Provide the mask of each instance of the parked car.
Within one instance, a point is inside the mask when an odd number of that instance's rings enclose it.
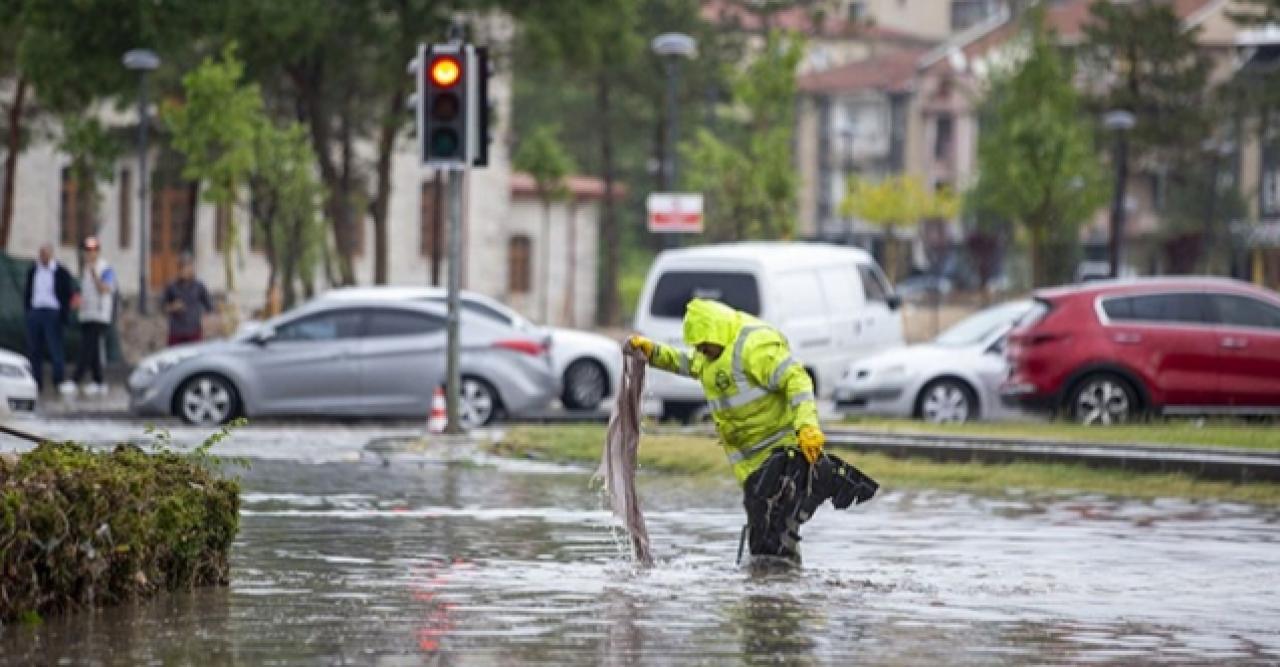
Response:
[[[1126,422],[1145,413],[1174,414],[1280,414],[1280,295],[1230,278],[1187,278],[1154,278],[1099,282],[1036,292],[1035,304],[1010,335],[1006,349],[1012,373],[1002,389],[1002,397],[1016,405],[1065,414],[1085,424]]]
[[[552,367],[561,387],[560,401],[569,410],[595,410],[607,398],[615,395],[621,379],[621,361],[620,342],[592,332],[556,327],[539,327],[499,301],[478,293],[463,290],[460,295],[460,307],[478,316],[488,318],[532,335],[549,334],[552,342],[550,348]],[[323,299],[343,299],[368,297],[414,299],[444,304],[447,296],[445,289],[429,287],[344,287],[326,292]]]
[[[837,380],[851,361],[902,343],[901,302],[870,255],[861,249],[813,243],[766,243],[756,242],[704,246],[664,251],[654,261],[640,295],[634,322],[638,332],[660,342],[683,346],[682,321],[687,303],[694,297],[710,298],[757,316],[780,329],[790,342],[792,354],[803,362],[813,379],[819,396],[830,396]],[[661,372],[650,372],[646,387],[661,416],[689,420],[706,407],[702,389],[692,379]]]
[[[23,356],[0,348],[0,416],[33,414],[36,406],[38,390],[28,359]]]
[[[133,413],[145,415],[176,415],[191,423],[217,425],[237,415],[256,416],[277,415],[426,417],[434,389],[445,382],[446,312],[439,304],[399,299],[356,297],[343,299],[317,299],[230,339],[175,347],[143,360],[128,379]],[[544,409],[559,389],[547,353],[548,339],[540,332],[519,330],[467,311],[461,317],[461,415],[465,427],[482,426],[503,415],[516,415]]]
[[[837,409],[847,412],[917,418],[936,423],[958,422],[1006,417],[1011,411],[1000,401],[1000,388],[1009,373],[1004,351],[1005,337],[1018,319],[1032,307],[1032,301],[1023,300],[1005,303],[983,310],[954,325],[929,343],[909,346],[879,353],[852,364],[837,385],[834,394]]]

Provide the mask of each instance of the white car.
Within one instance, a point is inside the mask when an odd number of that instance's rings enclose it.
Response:
[[[34,414],[38,391],[37,384],[31,370],[29,361],[26,357],[0,348],[0,416]]]
[[[580,330],[536,325],[497,300],[474,292],[462,291],[460,295],[461,307],[479,315],[497,320],[521,330],[542,330],[550,334],[552,341],[550,352],[553,370],[560,382],[561,389],[560,398],[565,408],[572,410],[596,410],[606,397],[615,396],[620,383],[622,362],[621,343],[605,336]],[[398,298],[444,302],[447,296],[444,288],[401,286],[345,287],[322,294],[321,299]]]
[[[1009,372],[1004,353],[1004,339],[1014,323],[1031,308],[1033,302],[1022,300],[993,306],[969,317],[948,329],[930,343],[908,346],[880,353],[851,364],[846,374],[837,384],[834,394],[837,409],[845,413],[913,417],[936,423],[963,422],[978,419],[996,419],[1013,416],[1018,413],[1003,406],[1000,400],[999,388]]]

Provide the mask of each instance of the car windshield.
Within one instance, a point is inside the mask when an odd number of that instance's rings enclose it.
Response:
[[[984,310],[965,319],[943,332],[934,342],[943,346],[963,346],[981,343],[995,333],[1009,327],[1030,308],[1031,303],[1019,301],[1000,305]]]

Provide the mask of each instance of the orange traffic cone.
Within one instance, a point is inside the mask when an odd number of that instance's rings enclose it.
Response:
[[[437,386],[434,391],[432,398],[430,411],[427,422],[427,431],[434,434],[443,433],[447,425],[446,405],[444,392],[441,387]]]

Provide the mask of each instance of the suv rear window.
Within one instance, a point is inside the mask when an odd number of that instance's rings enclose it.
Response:
[[[1208,299],[1205,294],[1181,293],[1153,294],[1112,298],[1104,300],[1102,307],[1108,318],[1114,321],[1171,322],[1186,323],[1206,323],[1210,321]]]
[[[739,272],[686,272],[677,271],[665,273],[659,278],[651,300],[650,314],[655,317],[680,318],[684,316],[688,302],[694,298],[712,299],[753,315],[758,315],[760,311],[760,296],[756,279],[752,274]]]
[[[1260,328],[1280,329],[1280,309],[1258,300],[1243,296],[1218,294],[1213,296],[1219,322],[1231,326],[1253,327]]]

